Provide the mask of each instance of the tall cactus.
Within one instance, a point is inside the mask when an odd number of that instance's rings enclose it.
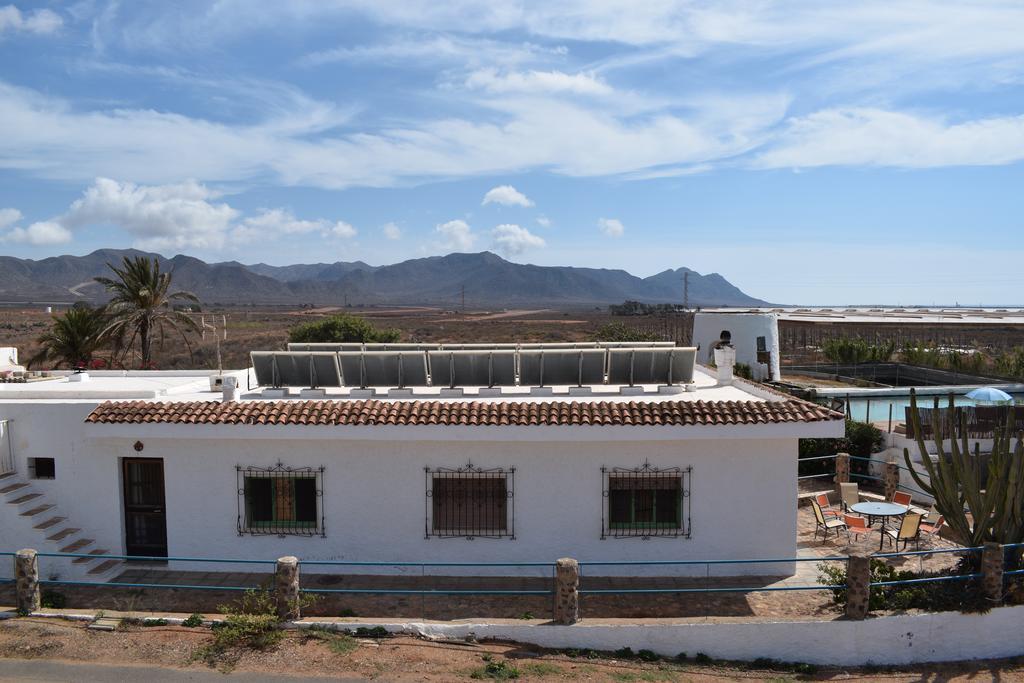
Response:
[[[983,473],[978,443],[972,453],[968,441],[966,415],[962,413],[959,422],[955,422],[954,400],[950,394],[950,452],[944,450],[942,425],[933,425],[933,439],[938,457],[937,462],[932,462],[921,433],[916,393],[911,389],[911,426],[921,457],[921,462],[929,477],[928,483],[918,473],[910,459],[909,449],[904,449],[904,457],[911,475],[919,487],[934,498],[936,509],[942,514],[958,542],[965,546],[976,547],[987,541],[1006,543],[1024,543],[1024,434],[1017,434],[1014,445],[1014,410],[1009,408],[1006,424],[995,432],[991,456],[988,463],[986,488],[982,489]]]

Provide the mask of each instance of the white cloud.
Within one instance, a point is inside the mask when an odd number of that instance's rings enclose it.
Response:
[[[545,240],[531,233],[526,229],[514,224],[503,224],[498,226],[491,231],[491,236],[498,251],[509,256],[518,255],[530,248],[538,248],[546,246]]]
[[[401,230],[397,224],[393,222],[389,222],[382,226],[382,231],[386,239],[394,241],[399,240],[402,235]]]
[[[136,237],[138,247],[149,249],[187,248],[219,248],[224,244],[226,233],[239,212],[224,203],[213,203],[209,200],[219,197],[218,193],[193,180],[177,184],[147,186],[98,177],[79,200],[74,201],[66,214],[55,220],[66,229],[91,224],[110,224],[117,225]]]
[[[616,238],[621,237],[624,233],[624,226],[620,220],[612,218],[599,218],[598,225],[600,231],[609,237]]]
[[[310,53],[299,60],[299,64],[305,66],[317,66],[341,62],[352,63],[395,64],[414,62],[418,64],[452,63],[464,67],[472,68],[486,64],[497,64],[508,66],[564,55],[567,50],[563,47],[550,48],[528,43],[517,44],[486,39],[451,35],[439,35],[426,38],[409,37],[403,40],[359,46],[344,46]]]
[[[350,224],[344,221],[337,221],[328,229],[327,234],[330,236],[346,239],[351,239],[357,235],[357,230]]]
[[[552,226],[552,222],[547,216],[541,215],[536,218],[536,222],[543,228],[548,228]]]
[[[481,69],[471,73],[465,81],[466,88],[480,89],[490,93],[568,93],[580,95],[611,95],[614,91],[610,86],[592,73],[584,73],[570,74],[559,71],[536,71],[499,73],[496,69]]]
[[[12,208],[4,208],[0,210],[0,229],[3,229],[14,224],[22,218],[22,214],[19,210]]]
[[[867,108],[821,110],[804,117],[791,119],[775,144],[755,158],[753,166],[763,168],[796,168],[833,165],[888,166],[912,168],[964,165],[998,165],[1024,160],[1024,116],[978,119],[952,124],[911,114]]]
[[[63,21],[59,15],[48,9],[38,9],[30,13],[24,13],[13,5],[0,6],[0,35],[7,31],[15,32],[22,31],[41,35],[54,33],[62,27]]]
[[[26,228],[15,227],[3,237],[7,241],[37,246],[54,245],[70,242],[72,238],[71,232],[55,221],[43,221],[33,223]]]
[[[493,188],[488,191],[483,198],[482,205],[486,205],[492,203],[500,204],[506,206],[512,206],[516,205],[524,207],[530,207],[535,204],[523,194],[510,185],[501,185]]]
[[[470,227],[464,220],[456,219],[436,226],[434,229],[446,239],[442,247],[447,250],[461,252],[467,252],[471,250],[476,240],[476,236],[472,231]]]

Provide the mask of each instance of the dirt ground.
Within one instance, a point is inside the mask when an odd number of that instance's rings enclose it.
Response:
[[[451,681],[496,678],[487,675],[485,666],[492,663],[492,669],[516,669],[520,679],[546,681],[697,681],[774,680],[1001,681],[1024,681],[1024,659],[920,666],[909,669],[885,668],[853,669],[821,667],[796,671],[792,665],[757,666],[722,662],[694,662],[697,653],[689,653],[688,660],[662,659],[646,662],[605,653],[548,651],[528,646],[493,642],[431,641],[402,636],[380,639],[344,639],[343,647],[332,645],[332,640],[290,631],[280,643],[264,651],[248,650],[236,654],[229,668],[222,663],[212,665],[243,679],[249,673],[334,677],[357,677],[386,681]],[[212,640],[208,627],[150,626],[136,625],[110,632],[89,631],[84,623],[47,618],[17,618],[0,622],[0,658],[35,659],[202,670],[212,666],[201,659],[201,649]]]
[[[227,339],[220,342],[224,368],[247,367],[251,350],[276,350],[286,348],[288,328],[343,311],[364,317],[378,327],[399,329],[402,341],[436,343],[479,342],[483,341],[564,342],[591,340],[602,325],[613,320],[660,329],[658,320],[651,318],[635,319],[613,318],[606,312],[591,309],[583,311],[527,310],[454,312],[422,307],[398,308],[321,308],[315,309],[234,307],[206,312],[206,320],[221,326],[222,316],[226,317]],[[19,357],[25,362],[39,350],[35,340],[50,326],[50,316],[40,308],[0,308],[0,344],[19,347]],[[191,339],[192,356],[180,338],[168,337],[163,348],[157,345],[154,355],[158,369],[216,368],[216,348],[212,334],[208,333],[205,340],[197,337]]]

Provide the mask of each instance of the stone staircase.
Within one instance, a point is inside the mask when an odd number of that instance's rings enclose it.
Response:
[[[102,556],[111,553],[77,527],[44,494],[33,489],[32,484],[14,473],[0,474],[0,497],[6,508],[3,513],[2,523],[11,527],[20,526],[24,536],[34,535],[38,540],[31,544],[25,544],[41,552],[73,553]],[[81,558],[40,558],[41,578],[49,578],[56,573],[61,579],[103,582],[111,579],[124,569],[124,562],[120,560]]]

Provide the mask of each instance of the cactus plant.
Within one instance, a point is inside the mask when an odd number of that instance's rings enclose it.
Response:
[[[910,426],[921,456],[921,462],[929,480],[925,481],[911,462],[909,449],[904,449],[904,458],[911,475],[921,490],[935,498],[935,507],[944,517],[956,540],[964,546],[975,547],[989,541],[1007,544],[1024,542],[1024,434],[1014,434],[1013,408],[1009,408],[1006,425],[995,432],[985,480],[979,446],[976,442],[973,453],[968,442],[966,415],[962,411],[957,422],[953,396],[949,397],[949,423],[950,448],[948,454],[943,443],[944,430],[937,424],[932,432],[938,458],[934,463],[929,455],[921,432],[916,393],[911,390]]]

